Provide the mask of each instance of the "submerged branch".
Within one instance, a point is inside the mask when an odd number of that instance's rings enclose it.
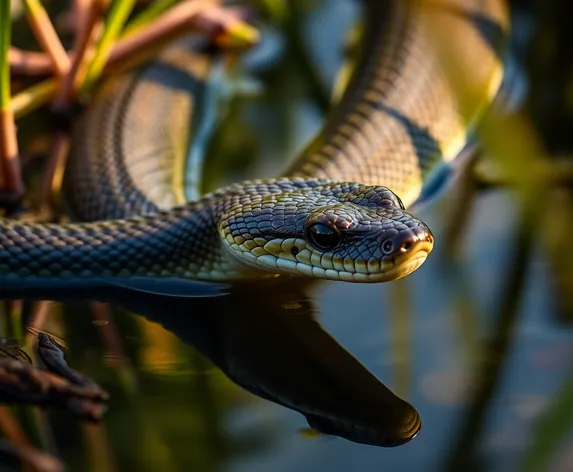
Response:
[[[55,406],[66,409],[85,420],[98,421],[102,418],[105,411],[105,406],[102,402],[108,399],[108,394],[95,384],[70,368],[65,359],[63,351],[53,338],[40,332],[38,347],[38,354],[45,362],[47,370],[43,370],[33,365],[10,358],[0,358],[0,402],[7,403],[25,403],[46,406]]]

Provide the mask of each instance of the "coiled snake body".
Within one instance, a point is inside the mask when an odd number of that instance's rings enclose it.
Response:
[[[361,54],[346,92],[325,125],[323,131],[280,178],[239,183],[181,205],[177,176],[164,165],[174,160],[173,153],[186,153],[189,121],[194,104],[182,83],[189,78],[189,67],[203,67],[180,48],[170,48],[143,73],[104,88],[87,111],[76,133],[68,177],[68,193],[76,216],[88,223],[35,225],[9,220],[0,221],[0,285],[22,287],[56,284],[94,284],[105,280],[138,284],[138,280],[196,279],[217,281],[285,274],[359,282],[387,281],[407,275],[422,264],[433,245],[433,236],[427,226],[404,209],[416,199],[428,174],[442,162],[453,159],[465,142],[468,128],[494,96],[501,79],[500,53],[507,24],[503,0],[365,0],[365,23]],[[465,87],[460,100],[447,73],[451,68]],[[441,49],[438,44],[447,44],[447,58]]]

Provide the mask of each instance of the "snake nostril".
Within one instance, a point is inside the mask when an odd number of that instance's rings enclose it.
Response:
[[[400,248],[401,252],[405,252],[409,250],[412,246],[412,242],[410,240],[406,240],[408,241],[403,242]]]

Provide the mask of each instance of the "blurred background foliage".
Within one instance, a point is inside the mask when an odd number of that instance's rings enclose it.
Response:
[[[512,58],[518,83],[511,91],[513,111],[489,115],[477,133],[483,144],[477,164],[454,172],[454,184],[420,207],[438,238],[437,249],[421,271],[389,287],[349,287],[321,283],[298,294],[315,305],[328,331],[379,378],[421,410],[424,426],[422,434],[407,446],[392,451],[296,435],[296,430],[306,425],[301,416],[265,402],[238,387],[196,349],[160,325],[126,310],[87,302],[45,304],[43,321],[38,321],[37,302],[6,302],[0,312],[1,335],[24,342],[30,355],[34,330],[42,329],[58,337],[69,350],[70,365],[93,378],[111,393],[110,408],[101,426],[82,424],[65,413],[18,407],[0,411],[0,415],[15,417],[30,443],[63,459],[71,471],[179,470],[347,470],[352,464],[360,470],[508,470],[565,472],[573,470],[573,248],[570,241],[573,230],[573,39],[566,2],[555,0],[512,0]],[[233,80],[225,115],[207,152],[204,191],[244,178],[274,176],[317,130],[329,109],[338,69],[352,54],[353,37],[359,29],[358,1],[346,0],[246,0],[234,3],[251,6],[262,35],[261,45],[243,56]],[[54,130],[49,110],[42,109],[18,119],[18,133],[31,209],[40,206],[42,195],[37,191]],[[71,45],[69,1],[53,0],[44,2],[67,48]],[[16,10],[13,25],[13,44],[27,50],[39,49],[27,25]],[[13,81],[13,94],[31,84],[29,78]],[[0,470],[17,470],[19,465],[1,459]],[[244,290],[254,301],[258,295],[256,287]],[[140,2],[138,12],[149,2]]]

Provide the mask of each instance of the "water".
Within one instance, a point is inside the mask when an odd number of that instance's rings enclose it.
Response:
[[[43,329],[67,345],[71,365],[110,391],[109,409],[101,426],[82,425],[62,412],[38,413],[32,424],[48,432],[58,454],[75,471],[90,463],[94,470],[272,470],[370,470],[382,466],[390,470],[443,470],[453,455],[484,375],[481,361],[487,354],[487,338],[495,334],[495,315],[508,269],[506,255],[515,243],[512,225],[507,224],[513,208],[504,191],[496,191],[479,196],[472,218],[463,264],[464,283],[452,279],[451,266],[443,263],[445,248],[439,245],[422,268],[403,281],[380,285],[354,285],[342,283],[315,283],[309,286],[275,281],[243,287],[217,299],[172,299],[122,293],[111,295],[111,308],[86,303],[52,304]],[[555,321],[556,312],[542,255],[535,255],[528,265],[526,282],[510,344],[500,373],[492,393],[479,417],[482,433],[472,438],[462,457],[479,466],[477,470],[512,470],[536,435],[535,422],[570,373],[573,344],[572,332]],[[391,449],[368,446],[329,436],[305,434],[308,423],[302,414],[260,398],[261,394],[292,407],[294,402],[359,420],[365,417],[382,431],[396,410],[388,407],[385,390],[368,372],[418,410],[422,419],[422,432],[406,445]],[[430,208],[421,214],[436,228],[436,211]],[[573,444],[569,441],[554,458],[557,464]]]
[[[573,212],[571,197],[542,193],[544,199],[561,205],[549,211],[548,221],[520,233],[519,201],[507,187],[480,190],[464,213],[469,215],[465,226],[456,212],[468,183],[458,177],[428,203],[418,206],[417,214],[431,226],[437,245],[421,269],[403,280],[387,284],[361,285],[331,282],[299,282],[275,280],[238,286],[231,293],[214,299],[180,299],[117,291],[90,295],[110,304],[78,300],[42,305],[27,300],[22,307],[24,325],[53,334],[67,349],[70,366],[96,381],[112,395],[102,424],[81,423],[64,411],[23,408],[14,411],[28,440],[61,458],[72,471],[175,471],[179,470],[274,471],[358,470],[449,471],[517,471],[545,454],[550,458],[540,470],[563,472],[573,470],[573,436],[569,425],[549,417],[549,428],[543,423],[572,381],[573,335],[568,301],[573,259],[564,244]],[[246,123],[220,146],[218,153],[226,155],[234,172],[209,181],[212,187],[246,174],[275,175],[283,165],[281,156],[294,153],[319,126],[319,114],[302,89],[289,81],[296,74],[286,62],[262,76],[263,86],[275,85],[265,96],[240,99],[237,106]],[[393,394],[414,406],[421,416],[422,431],[409,443],[395,448],[378,447],[308,430],[308,412],[345,418],[345,434],[366,423],[384,436],[407,409]],[[313,18],[330,31],[338,31],[351,22],[351,4],[331,2],[309,18],[309,31],[315,31]],[[330,48],[320,69],[330,84],[337,65],[330,46],[312,36],[313,49]],[[33,355],[31,334],[17,335],[15,319],[5,333],[22,340]],[[459,249],[454,249],[451,226],[462,227]],[[563,418],[572,418],[570,401],[558,407]],[[236,155],[254,155],[253,161],[236,163]],[[6,309],[2,320],[7,328],[11,320]],[[366,442],[366,436],[354,435],[353,440]]]

